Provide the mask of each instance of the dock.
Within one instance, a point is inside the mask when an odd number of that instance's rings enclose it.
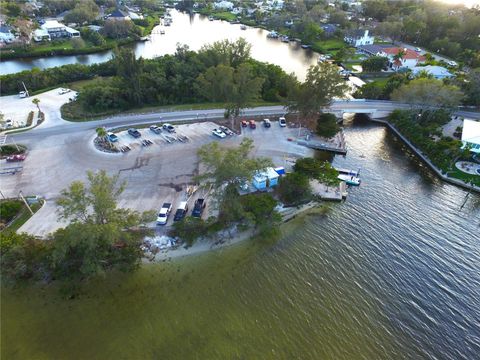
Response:
[[[310,184],[314,195],[319,197],[323,200],[330,201],[341,201],[346,198],[348,194],[347,191],[345,182],[340,182],[338,186],[330,187],[332,186],[327,186],[321,183],[316,180],[310,180]]]
[[[311,134],[311,132],[303,136],[297,138],[297,144],[311,148],[317,150],[325,151],[335,153],[335,154],[346,155],[347,153],[345,137],[343,131],[339,131],[333,138],[329,139],[322,138]]]
[[[298,139],[297,144],[305,146],[316,150],[320,150],[335,153],[335,154],[346,155],[348,150],[344,147],[335,147],[328,144],[323,143],[319,141],[305,140],[299,140]]]

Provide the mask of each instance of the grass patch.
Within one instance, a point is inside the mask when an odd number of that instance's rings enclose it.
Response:
[[[111,80],[111,77],[107,77],[97,76],[92,79],[81,80],[69,83],[64,86],[75,91],[80,91],[84,88],[89,85],[95,84],[100,85],[105,82],[105,83]]]
[[[312,50],[323,53],[329,53],[333,54],[335,52],[341,49],[346,47],[346,45],[343,40],[337,39],[330,39],[326,40],[321,40],[317,41],[312,44]]]
[[[466,182],[467,183],[472,182],[473,185],[480,186],[480,175],[478,175],[468,174],[460,170],[455,167],[456,168],[452,170],[447,172],[447,175],[452,178],[458,179]]]
[[[113,110],[96,113],[90,112],[86,112],[82,106],[77,102],[72,102],[63,105],[61,108],[62,118],[68,121],[80,122],[98,120],[110,115],[117,115],[136,114],[160,112],[182,111],[189,110],[202,110],[224,108],[226,104],[222,103],[201,103],[185,104],[169,105],[147,106],[124,111],[120,110]],[[252,107],[278,105],[281,103],[275,102],[271,102],[259,101],[252,104]]]
[[[236,20],[237,16],[229,12],[214,12],[212,15],[214,18],[227,21],[232,21]]]
[[[16,231],[31,218],[31,214],[27,207],[22,200],[13,200],[20,205],[19,209],[13,221],[6,227],[3,229],[8,229],[12,231]],[[42,206],[43,200],[29,206],[35,214]]]

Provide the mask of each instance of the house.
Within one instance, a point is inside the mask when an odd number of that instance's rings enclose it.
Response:
[[[41,29],[35,29],[32,35],[34,41],[38,42],[45,41],[50,41],[51,39],[51,38],[47,30]]]
[[[128,13],[128,17],[132,20],[139,20],[144,19],[144,16],[141,14],[137,13],[133,11],[129,11]]]
[[[257,171],[253,178],[253,186],[258,190],[265,190],[268,188],[275,187],[278,183],[278,179],[280,175],[276,172],[274,168],[270,167],[260,171]]]
[[[463,144],[462,149],[466,148],[468,146],[473,153],[480,154],[480,121],[469,120],[465,119],[463,123],[463,128],[462,133],[461,140]]]
[[[216,2],[214,4],[215,9],[231,11],[234,7],[234,5],[233,3],[229,1],[223,0],[224,1]]]
[[[387,47],[389,48],[384,48],[382,52],[376,55],[387,57],[389,60],[389,65],[392,69],[396,70],[403,69],[412,69],[417,66],[417,65],[426,61],[426,57],[423,55],[421,55],[415,51],[406,48],[392,47]],[[399,54],[402,54],[401,57],[397,58]]]
[[[68,27],[61,23],[56,20],[48,20],[43,24],[41,25],[41,29],[47,32],[50,38],[50,39],[65,38],[80,37],[80,32],[72,28]],[[40,40],[34,40],[37,41],[42,41]],[[41,36],[44,37],[44,35]],[[34,37],[35,39],[35,34]]]
[[[322,30],[323,28],[324,34],[328,37],[329,37],[333,36],[338,29],[336,25],[332,24],[323,24],[325,25],[321,25]]]
[[[12,43],[15,38],[15,37],[11,32],[11,28],[8,26],[4,25],[0,25],[0,41],[2,41],[6,43]]]
[[[107,20],[120,21],[126,21],[131,20],[130,16],[125,12],[119,9],[117,9],[114,11],[106,17]]]
[[[357,52],[363,53],[370,56],[381,56],[379,55],[385,51],[383,50],[392,46],[390,45],[371,44],[373,45],[362,45],[357,48]]]
[[[435,78],[437,79],[441,79],[450,78],[454,76],[453,74],[449,72],[446,68],[439,66],[431,66],[430,65],[426,66],[414,67],[410,70],[412,70],[412,75],[415,76],[419,74],[420,72],[424,71],[431,75]]]
[[[100,32],[103,28],[102,26],[94,25],[88,25],[87,27],[92,31],[96,32]]]
[[[344,39],[345,41],[346,42],[355,47],[358,47],[364,45],[370,45],[374,44],[374,37],[369,35],[369,30],[363,30],[359,29],[354,31],[347,34]]]

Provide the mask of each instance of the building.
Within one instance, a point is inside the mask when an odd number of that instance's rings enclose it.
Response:
[[[224,1],[216,2],[214,4],[215,9],[231,11],[234,7],[234,5],[232,2],[223,0]]]
[[[126,21],[131,20],[130,16],[125,12],[119,9],[117,9],[114,11],[106,17],[107,20],[120,21]]]
[[[374,36],[370,36],[369,34],[369,30],[363,30],[359,29],[354,31],[347,34],[344,39],[345,41],[346,42],[355,47],[358,47],[364,45],[370,45],[374,44]]]
[[[462,133],[461,140],[463,144],[462,149],[466,148],[468,146],[473,153],[480,154],[480,121],[469,120],[465,119],[463,123],[463,128]]]
[[[425,56],[407,48],[391,47],[387,47],[389,48],[384,48],[382,52],[376,55],[387,57],[389,60],[389,65],[392,69],[397,70],[406,68],[411,69],[415,68],[419,64],[425,62],[426,60]],[[402,53],[401,57],[397,58],[397,56]]]
[[[6,43],[10,43],[14,41],[15,37],[14,34],[11,33],[11,28],[8,26],[4,25],[0,25],[0,41],[2,41]]]
[[[323,24],[325,25],[321,25],[322,30],[323,28],[324,34],[328,37],[329,37],[333,36],[338,29],[336,25],[332,24]]]
[[[49,35],[48,31],[47,31],[43,29],[35,29],[32,35],[34,41],[38,42],[45,41],[50,41],[51,39],[50,35]]]
[[[412,70],[412,75],[415,76],[424,71],[431,75],[435,78],[437,79],[441,79],[450,78],[454,76],[453,74],[449,72],[446,68],[439,66],[431,66],[430,65],[426,66],[414,67],[410,70]]]
[[[276,186],[278,183],[278,179],[280,175],[275,170],[275,169],[269,167],[256,173],[253,178],[253,186],[258,190],[265,190],[272,187]]]
[[[72,28],[68,27],[61,23],[56,20],[46,20],[45,23],[41,25],[41,29],[47,32],[51,41],[52,39],[65,38],[80,37],[80,32]],[[41,41],[40,39],[35,41]],[[34,37],[35,40],[35,34]]]

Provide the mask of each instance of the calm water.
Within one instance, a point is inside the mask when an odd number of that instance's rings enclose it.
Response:
[[[207,17],[199,15],[189,15],[172,10],[173,23],[170,27],[158,26],[153,30],[150,41],[136,43],[133,47],[138,57],[151,58],[175,52],[178,43],[187,45],[193,50],[197,50],[206,44],[225,39],[235,40],[241,37],[245,38],[252,46],[252,55],[255,59],[279,65],[288,73],[295,73],[299,79],[303,80],[310,65],[315,64],[318,57],[313,51],[303,49],[296,43],[283,43],[279,40],[268,39],[266,36],[268,32],[264,30],[252,28],[242,31],[239,24],[232,24],[222,21],[208,21]],[[76,63],[90,64],[108,61],[112,55],[111,51],[101,53],[78,56],[61,56],[35,59],[11,60],[0,63],[0,74],[14,73],[24,70],[29,70],[33,67],[46,68]],[[164,36],[159,33],[160,29],[166,30]]]
[[[337,165],[362,169],[362,187],[351,190],[347,203],[333,204],[326,215],[311,215],[284,226],[282,237],[274,244],[251,242],[210,254],[145,267],[132,276],[113,276],[92,283],[78,300],[61,301],[54,290],[40,288],[2,292],[2,359],[365,359],[480,359],[480,197],[472,194],[466,199],[465,191],[439,181],[402,148],[381,126],[355,124],[347,127],[348,157],[334,159]]]

